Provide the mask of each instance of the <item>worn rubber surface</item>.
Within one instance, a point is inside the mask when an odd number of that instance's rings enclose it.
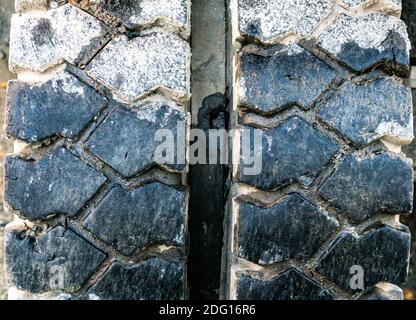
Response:
[[[176,133],[175,141],[186,148],[190,119],[189,109],[190,87],[190,0],[151,1],[128,1],[128,8],[122,2],[94,1],[66,1],[16,0],[16,14],[12,17],[10,52],[10,69],[18,74],[18,79],[9,83],[7,97],[7,135],[16,140],[15,153],[7,157],[5,165],[5,198],[7,209],[15,215],[15,221],[7,226],[5,237],[5,257],[10,299],[186,299],[188,295],[186,271],[188,242],[187,238],[188,194],[187,179],[188,165],[184,161],[170,165],[159,165],[152,156],[160,143],[154,140],[157,129],[169,129]],[[185,149],[174,155],[184,159]],[[181,130],[177,130],[178,123],[182,124]]]
[[[402,77],[408,76],[410,47],[405,24],[399,19],[401,1],[348,1],[312,0],[299,1],[263,0],[232,0],[230,4],[233,36],[231,41],[235,52],[229,67],[233,80],[232,125],[234,129],[262,130],[262,172],[256,175],[244,174],[244,158],[234,167],[228,206],[227,233],[224,253],[222,298],[231,299],[401,299],[402,293],[398,286],[406,280],[409,261],[410,233],[399,221],[399,215],[412,213],[413,173],[411,161],[400,151],[402,145],[410,143],[413,138],[411,90],[402,84]],[[364,287],[350,286],[357,269],[363,277]],[[243,140],[235,138],[233,144],[234,153],[238,154]]]

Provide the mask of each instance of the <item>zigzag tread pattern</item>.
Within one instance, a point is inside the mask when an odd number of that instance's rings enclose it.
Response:
[[[86,1],[65,1],[53,7],[43,1],[27,2],[16,0],[16,13],[12,19],[10,69],[19,74],[18,80],[9,83],[7,102],[7,133],[9,137],[23,143],[25,147],[7,158],[5,173],[5,198],[7,206],[18,217],[5,229],[6,266],[11,298],[64,299],[186,299],[187,206],[189,195],[186,180],[189,164],[159,165],[153,156],[158,145],[152,142],[158,129],[169,129],[175,132],[178,124],[182,124],[181,133],[174,137],[187,149],[187,134],[190,122],[189,108],[190,86],[190,0],[161,1],[156,6],[154,1],[132,1],[130,10],[97,0],[91,8]]]
[[[250,132],[262,131],[261,172],[253,175],[252,165],[244,155],[240,155],[240,163],[234,167],[228,206],[228,226],[226,239],[224,268],[226,273],[222,297],[228,299],[386,299],[402,298],[398,286],[406,280],[409,261],[410,234],[407,228],[398,222],[397,215],[411,213],[413,197],[413,171],[411,161],[400,151],[400,147],[411,142],[413,137],[411,89],[405,87],[401,80],[409,71],[409,43],[405,25],[398,17],[401,1],[328,1],[324,0],[286,1],[235,0],[231,2],[233,44],[237,49],[233,63],[233,107],[232,122],[234,128]],[[257,153],[253,141],[243,139],[243,133],[241,139],[234,139],[233,149]],[[364,288],[351,286],[353,274],[363,271]]]

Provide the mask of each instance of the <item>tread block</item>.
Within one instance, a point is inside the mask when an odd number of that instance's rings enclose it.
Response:
[[[240,74],[238,91],[239,95],[240,103],[243,107],[264,113],[270,113],[281,110],[292,105],[298,105],[305,109],[309,109],[322,92],[326,90],[336,75],[335,71],[325,63],[313,56],[298,45],[292,45],[271,56],[264,56],[247,53],[240,53]]]
[[[268,131],[263,131],[262,146],[262,168],[261,173],[254,175],[244,175],[244,169],[246,165],[241,158],[240,169],[240,181],[260,188],[266,190],[271,190],[295,181],[308,185],[331,159],[338,150],[337,144],[331,139],[322,134],[298,116],[293,116],[277,127]],[[250,143],[251,154],[254,154],[254,144]],[[251,127],[244,127],[242,128],[251,131],[256,130]]]
[[[380,78],[369,82],[358,79],[346,82],[339,88],[335,94],[321,109],[318,114],[321,119],[340,132],[349,139],[362,146],[369,144],[381,138],[385,138],[394,142],[409,143],[413,140],[413,129],[412,98],[411,89],[404,86],[399,78],[392,77],[390,78]]]
[[[6,131],[9,136],[14,137],[27,142],[39,142],[56,136],[60,136],[70,138],[75,138],[83,129],[106,105],[106,99],[100,95],[93,89],[83,83],[73,76],[66,72],[56,75],[46,82],[39,84],[31,84],[18,81],[10,81],[7,94],[7,124]]]
[[[16,156],[11,156],[6,158],[5,169],[5,200],[14,210],[18,210],[19,214],[30,220],[35,220],[59,213],[69,216],[74,216],[106,181],[105,177],[94,169],[83,162],[64,148],[60,148],[49,154],[37,161],[24,160]]]
[[[361,71],[366,70],[373,66],[383,62],[387,62],[396,67],[403,67],[408,70],[410,45],[405,23],[398,18],[380,13],[369,13],[369,14],[353,17],[342,14],[331,24],[327,28],[317,39],[317,45],[351,68],[355,71]]]
[[[93,78],[107,86],[117,95],[126,102],[132,102],[143,96],[161,88],[171,90],[175,94],[182,98],[190,96],[189,72],[190,64],[190,48],[188,43],[184,40],[176,36],[161,32],[155,32],[146,35],[130,39],[123,35],[115,38],[106,47],[91,63],[87,69],[87,73]]]
[[[166,20],[166,22],[176,24],[183,28],[190,29],[190,0],[131,0],[127,2],[121,1],[96,0],[93,5],[95,10],[101,9],[119,18],[128,29],[135,29],[141,26],[155,23],[159,20]]]
[[[293,33],[302,37],[308,36],[331,12],[333,8],[330,0],[311,0],[295,1],[289,0],[285,1],[279,0],[236,0],[238,8],[238,30],[241,35],[257,39],[266,43],[273,42],[273,38],[281,37]]]
[[[315,281],[304,274],[295,268],[290,268],[270,280],[263,280],[254,278],[247,274],[241,272],[236,274],[237,280],[237,299],[240,300],[332,300],[333,298],[332,294],[328,289],[324,288]]]
[[[138,249],[145,249],[148,245],[164,243],[168,245],[183,246],[185,241],[185,228],[186,196],[184,192],[160,183],[152,183],[131,191],[125,191],[120,187],[116,187],[112,189],[86,219],[83,226],[101,238],[116,249],[127,255],[134,253]]]
[[[155,152],[162,142],[155,140],[156,132],[163,129],[171,130],[175,143],[186,146],[186,126],[187,114],[172,108],[165,104],[156,102],[147,105],[136,111],[129,111],[120,106],[114,109],[111,113],[95,131],[85,145],[86,149],[124,176],[129,177],[136,175],[157,165],[155,157]],[[176,157],[172,163],[160,164],[174,170],[183,171],[186,169],[185,158],[182,165],[177,160],[178,156],[178,152],[183,152],[175,147],[172,151]],[[179,129],[183,131],[182,135],[177,133]]]
[[[239,227],[238,252],[239,256],[250,261],[264,265],[271,264],[284,261],[288,259],[298,259],[304,262],[319,249],[319,248],[338,227],[338,222],[319,209],[312,203],[298,194],[292,194],[282,201],[269,208],[261,208],[239,200]]]
[[[87,13],[69,4],[61,7],[40,13],[36,11],[22,14],[16,14],[12,16],[11,24],[10,47],[10,67],[12,71],[17,71],[18,68],[41,72],[62,62],[67,61],[74,65],[80,63],[85,56],[94,53],[91,51],[97,51],[107,32],[105,25],[95,18]]]
[[[366,158],[359,158],[352,155],[344,159],[341,164],[329,178],[324,183],[319,191],[319,195],[338,208],[346,215],[357,222],[361,222],[378,214],[385,213],[395,214],[402,213],[411,213],[412,209],[413,195],[413,170],[407,161],[402,159],[398,156],[390,153],[382,153],[384,154],[372,155]]]
[[[60,285],[57,276],[63,276],[64,291],[71,293],[79,290],[105,259],[106,255],[95,247],[72,231],[61,226],[57,226],[46,233],[36,238],[29,235],[22,235],[19,230],[13,230],[5,233],[5,258],[8,281],[19,289],[34,293],[47,292],[53,290],[55,285]]]
[[[385,226],[379,228],[361,236],[356,236],[347,232],[343,232],[333,243],[325,254],[319,259],[318,266],[316,270],[327,277],[348,292],[353,292],[356,290],[351,289],[350,282],[352,276],[350,272],[352,266],[362,266],[364,273],[364,284],[365,288],[371,287],[380,282],[386,282],[399,285],[406,281],[409,263],[410,237],[408,230],[400,230]]]
[[[125,267],[118,262],[113,263],[109,269],[105,273],[101,280],[89,290],[88,295],[89,299],[118,300],[180,300],[184,299],[184,266],[180,263],[170,262],[157,258],[151,258],[143,262],[130,267]]]

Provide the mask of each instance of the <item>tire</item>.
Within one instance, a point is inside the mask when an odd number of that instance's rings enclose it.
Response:
[[[232,147],[240,162],[234,167],[228,205],[227,232],[224,251],[222,297],[226,299],[299,299],[303,300],[340,299],[403,299],[403,294],[398,286],[406,280],[409,261],[410,233],[399,221],[399,215],[412,213],[413,173],[411,161],[400,151],[400,147],[411,142],[413,136],[411,91],[402,84],[402,78],[408,77],[410,45],[404,23],[400,19],[400,1],[345,1],[334,2],[323,0],[287,1],[231,0],[230,7],[233,33],[232,44],[236,50],[229,70],[233,78],[232,127],[240,130],[240,137],[235,137]],[[250,172],[250,166],[239,151],[246,148],[260,160],[262,170],[256,173]],[[261,133],[260,153],[252,141],[243,140],[244,132]]]
[[[7,136],[16,140],[15,153],[7,157],[5,165],[5,198],[7,209],[15,213],[15,220],[7,226],[5,237],[5,259],[10,299],[163,299],[173,300],[186,299],[188,295],[186,275],[188,242],[187,237],[188,195],[186,154],[190,121],[189,107],[190,89],[190,4],[189,0],[162,1],[156,7],[152,1],[129,2],[129,11],[121,1],[68,1],[51,2],[42,0],[28,1],[16,0],[16,13],[12,19],[10,53],[10,69],[18,74],[18,79],[9,83],[7,97]],[[154,139],[159,129],[175,131],[175,141],[184,147],[175,156],[186,160],[175,164],[161,164],[153,157],[160,142]],[[178,122],[182,126],[176,135]]]

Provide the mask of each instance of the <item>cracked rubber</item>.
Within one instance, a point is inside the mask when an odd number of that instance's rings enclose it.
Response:
[[[7,208],[17,217],[5,230],[5,257],[10,299],[107,299],[139,300],[148,299],[179,300],[188,298],[187,277],[187,224],[188,198],[186,149],[175,152],[176,163],[163,165],[156,162],[153,156],[160,143],[155,139],[156,130],[173,130],[176,143],[186,148],[190,119],[189,109],[190,87],[190,0],[150,1],[129,1],[130,11],[122,4],[110,4],[106,1],[69,1],[51,2],[43,0],[16,0],[16,14],[12,17],[10,68],[20,76],[9,83],[7,98],[7,135],[16,141],[15,153],[7,157],[5,167],[5,199]]]
[[[254,136],[254,130],[262,131],[261,172],[254,175],[245,171],[249,166],[238,152],[245,148],[255,155],[254,142],[236,138],[232,146],[241,162],[234,166],[227,208],[226,233],[223,261],[222,299],[324,300],[333,299],[399,299],[403,296],[398,286],[406,281],[409,259],[410,231],[398,222],[398,215],[412,213],[413,171],[411,161],[400,151],[400,147],[411,142],[413,135],[411,90],[403,85],[401,77],[406,77],[409,71],[409,43],[405,24],[396,16],[400,9],[400,1],[382,1],[383,5],[373,5],[369,2],[313,0],[298,1],[264,0],[231,0],[233,56],[230,60],[229,69],[233,92],[231,120],[233,128],[247,130]],[[358,266],[363,270],[363,288],[351,286],[352,270]]]

